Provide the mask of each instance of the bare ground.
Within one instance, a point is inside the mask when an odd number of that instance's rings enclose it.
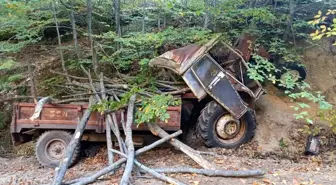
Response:
[[[307,157],[295,163],[291,160],[284,159],[258,158],[240,156],[239,151],[235,151],[239,153],[228,155],[207,156],[209,159],[214,161],[217,165],[226,169],[263,169],[266,173],[265,177],[255,178],[235,178],[209,177],[193,174],[170,175],[188,184],[250,184],[256,185],[261,184],[292,184],[296,185],[303,184],[315,184],[332,185],[336,184],[336,165],[322,162],[319,158],[311,157]],[[11,159],[0,158],[0,184],[48,184],[52,181],[54,169],[44,168],[39,166],[37,160],[33,157],[20,157]],[[141,156],[139,160],[150,167],[160,167],[183,166],[185,165],[197,167],[195,163],[183,154],[173,149],[166,149],[157,149]],[[106,161],[105,150],[94,157],[83,159],[74,167],[69,170],[65,179],[71,179],[75,177],[84,176],[106,166]],[[144,177],[137,177],[133,179],[133,183],[137,185],[146,184],[159,185],[164,183],[148,176]],[[94,184],[117,184],[120,179],[121,172],[119,170],[116,175],[104,177]],[[217,149],[218,154],[222,152]]]

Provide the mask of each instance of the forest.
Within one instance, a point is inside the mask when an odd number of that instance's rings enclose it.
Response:
[[[336,0],[75,0],[71,1],[65,0],[0,0],[0,164],[3,156],[16,159],[20,150],[12,146],[13,122],[17,119],[19,102],[31,103],[36,105],[30,120],[41,119],[42,106],[47,103],[72,105],[83,101],[90,107],[84,111],[69,136],[68,146],[63,150],[64,161],[55,163],[56,170],[52,169],[48,172],[52,177],[37,182],[11,177],[0,179],[0,184],[17,184],[21,183],[36,184],[76,184],[101,183],[97,179],[103,175],[112,184],[145,184],[145,179],[140,178],[146,173],[160,180],[148,182],[154,184],[165,182],[172,184],[205,184],[207,180],[197,178],[199,174],[208,177],[245,177],[265,175],[265,172],[254,169],[233,167],[226,169],[220,156],[233,154],[234,157],[243,157],[247,155],[253,159],[276,158],[317,165],[330,164],[332,169],[326,168],[325,174],[334,173],[335,161],[336,109]],[[225,51],[212,46],[215,51],[207,51],[214,60],[230,59],[241,60],[239,71],[227,72],[225,76],[236,75],[233,79],[243,86],[234,85],[240,100],[244,101],[244,119],[249,120],[244,138],[233,144],[216,138],[229,136],[212,136],[218,127],[212,125],[212,114],[223,114],[224,108],[233,115],[229,119],[236,120],[235,112],[221,104],[221,100],[200,82],[205,90],[195,90],[185,73],[151,66],[159,59],[165,57],[175,60],[184,60],[174,58],[174,51],[192,46],[205,46],[213,42],[225,44]],[[95,112],[105,116],[107,148],[103,153],[106,165],[91,169],[89,174],[82,170],[81,177],[75,177],[71,159],[76,158],[79,141],[85,137],[84,129]],[[157,168],[145,166],[157,162],[147,163],[136,156],[166,142],[188,156],[194,161],[189,167]],[[336,178],[327,182],[307,176],[301,178],[277,179],[275,173],[267,171],[265,178],[248,180],[247,184],[273,184],[283,182],[290,184],[334,184]],[[144,126],[160,139],[151,145],[136,150],[131,128],[140,128]],[[171,107],[181,107],[181,129],[164,132],[174,118]],[[38,145],[46,135],[35,128],[31,130],[23,130],[29,137],[31,142]],[[309,142],[317,141],[322,149],[311,157],[304,156]],[[190,142],[193,134],[204,145],[195,147]],[[246,180],[228,180],[221,183],[246,184]],[[252,104],[245,96],[251,91],[241,90],[245,87],[252,90]],[[229,64],[219,63],[221,69],[227,71]],[[244,130],[244,121],[237,120],[238,127]],[[28,150],[29,155],[38,153],[34,147]],[[174,176],[168,173],[187,173],[190,178],[181,174]],[[185,100],[188,94],[193,94],[194,100]],[[198,98],[198,93],[205,92],[207,97]],[[246,38],[246,49],[239,48]],[[261,97],[256,95],[254,88],[260,90]],[[53,133],[52,129],[44,129],[45,133]],[[48,163],[37,157],[41,165]],[[249,147],[253,148],[253,157],[249,152]],[[193,65],[190,70],[197,76]],[[133,130],[133,136],[141,132]],[[203,168],[190,168],[198,165]],[[247,57],[244,49],[249,52]],[[119,130],[119,123],[123,131]]]

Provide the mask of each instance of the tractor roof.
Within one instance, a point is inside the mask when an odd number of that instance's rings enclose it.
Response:
[[[194,44],[193,44],[180,48],[169,51],[151,60],[149,63],[150,66],[153,66],[165,68],[172,70],[176,73],[180,75],[182,75],[185,71],[191,67],[193,63],[203,56],[203,54],[209,51],[219,40],[220,35],[218,35],[211,40],[206,44],[202,46]]]

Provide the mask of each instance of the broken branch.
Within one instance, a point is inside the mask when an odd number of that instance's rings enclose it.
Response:
[[[51,101],[53,99],[50,97],[45,97],[40,100],[38,102],[35,107],[35,111],[34,112],[30,119],[31,120],[33,121],[34,120],[40,117],[40,115],[44,105],[45,104]]]
[[[172,139],[168,142],[172,145],[178,149],[183,152],[190,157],[197,163],[201,166],[206,169],[210,169],[214,170],[217,169],[216,165],[213,163],[207,160],[196,151],[195,150],[176,139]],[[147,125],[150,130],[153,134],[162,138],[168,136],[168,133],[166,132],[160,127],[157,124],[153,123],[147,123]]]
[[[129,101],[129,104],[127,113],[126,130],[124,131],[126,136],[127,157],[127,162],[125,168],[124,173],[120,182],[120,184],[124,185],[128,185],[129,183],[129,179],[133,168],[133,164],[135,155],[134,150],[134,146],[132,138],[132,128],[131,128],[133,121],[134,104],[136,97],[136,95],[132,95]]]
[[[238,171],[230,170],[215,170],[201,169],[186,167],[178,167],[176,168],[163,168],[153,169],[157,172],[162,173],[186,173],[199,174],[212,177],[216,176],[227,177],[244,177],[261,176],[265,174],[265,173],[259,170],[243,170]]]
[[[102,169],[94,174],[90,176],[77,179],[68,182],[65,184],[69,184],[82,185],[88,184],[93,182],[98,178],[119,168],[120,166],[121,165],[127,161],[125,160],[127,159],[123,158],[121,159],[120,159],[111,165],[108,166]],[[135,152],[135,156],[137,156],[150,150],[169,140],[182,134],[182,131],[180,130],[178,131],[153,143],[140,149],[139,149]]]

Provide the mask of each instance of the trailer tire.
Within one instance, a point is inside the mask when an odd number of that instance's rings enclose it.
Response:
[[[39,137],[36,143],[35,151],[35,155],[37,159],[42,166],[49,167],[57,167],[62,159],[65,152],[67,146],[70,142],[72,138],[72,134],[68,132],[64,131],[46,131]],[[80,146],[77,146],[77,147],[74,152],[70,166],[74,164],[78,158],[80,150]]]
[[[231,114],[215,101],[210,101],[201,112],[197,122],[197,130],[198,134],[202,139],[204,143],[207,147],[219,147],[231,149],[232,148],[237,148],[241,145],[250,141],[254,137],[255,133],[256,125],[256,121],[255,114],[253,110],[249,109],[245,114],[239,121],[235,120]],[[234,132],[230,133],[226,132],[226,127],[230,126],[230,123],[234,128]],[[222,131],[219,135],[218,130]]]

